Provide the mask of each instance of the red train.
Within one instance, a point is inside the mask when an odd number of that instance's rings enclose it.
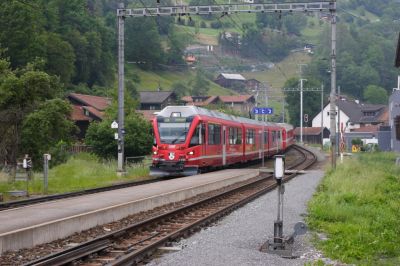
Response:
[[[240,117],[233,116],[218,112],[193,106],[167,106],[153,120],[154,137],[153,154],[153,162],[150,168],[150,175],[157,176],[194,175],[205,170],[261,159],[264,151],[264,156],[268,157],[281,152],[294,142],[293,133],[293,128],[290,124],[262,122]]]

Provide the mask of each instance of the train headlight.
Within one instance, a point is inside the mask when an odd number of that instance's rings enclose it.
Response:
[[[194,155],[194,151],[191,151],[187,154],[190,155]]]
[[[154,151],[153,154],[156,155],[158,154],[158,151]]]

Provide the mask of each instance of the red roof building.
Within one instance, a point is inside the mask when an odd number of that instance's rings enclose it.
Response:
[[[111,99],[106,97],[96,96],[74,93],[70,93],[67,97],[71,104],[72,104],[73,110],[71,114],[71,118],[79,129],[79,133],[77,135],[77,139],[84,139],[85,135],[90,122],[95,121],[101,121],[103,118],[105,109],[111,104]]]

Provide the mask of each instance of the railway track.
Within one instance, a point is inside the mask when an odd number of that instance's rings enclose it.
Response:
[[[76,265],[134,265],[144,260],[153,254],[158,248],[178,239],[181,237],[186,236],[213,222],[237,208],[272,190],[276,187],[276,183],[271,174],[259,177],[238,188],[232,189],[214,196],[146,220],[63,251],[56,253],[26,264],[27,265],[64,265],[72,262]],[[293,149],[302,154],[299,158],[290,163],[288,169],[297,170],[304,170],[311,166],[316,160],[315,155],[310,152],[298,146],[294,146]],[[296,176],[296,171],[292,171],[295,172],[284,176],[285,182]]]

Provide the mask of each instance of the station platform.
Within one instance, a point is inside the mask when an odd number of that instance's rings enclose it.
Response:
[[[78,232],[100,225],[119,220],[130,215],[156,208],[163,205],[188,199],[197,195],[225,187],[260,175],[258,169],[229,169],[221,171],[187,177],[177,178],[149,184],[71,198],[32,205],[14,209],[0,211],[0,254],[6,251],[32,247],[44,243],[63,238]]]

